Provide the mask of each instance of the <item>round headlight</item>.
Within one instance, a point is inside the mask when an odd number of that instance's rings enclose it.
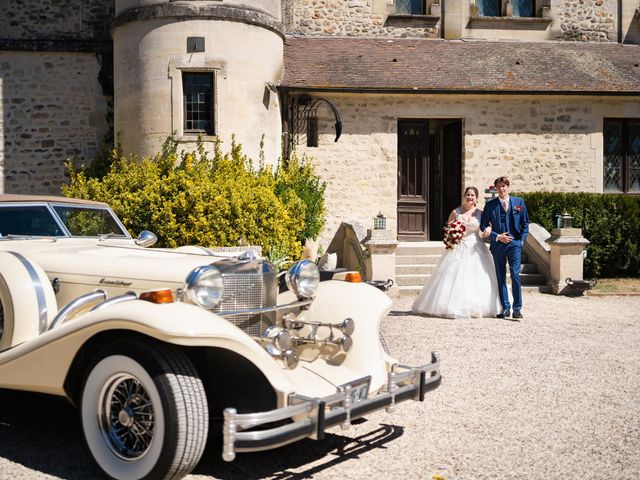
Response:
[[[189,300],[193,303],[205,309],[212,309],[221,301],[224,289],[222,276],[218,269],[209,265],[204,265],[194,269],[186,276],[184,289]]]
[[[289,289],[293,291],[297,296],[305,298],[311,298],[314,294],[318,286],[320,279],[319,271],[315,263],[308,259],[304,259],[296,263],[290,268],[285,277],[286,283]]]

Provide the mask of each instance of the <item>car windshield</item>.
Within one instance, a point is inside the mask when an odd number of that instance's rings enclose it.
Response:
[[[55,211],[72,236],[109,236],[126,237],[126,234],[116,221],[110,211],[104,208],[95,208],[68,206],[53,206]]]

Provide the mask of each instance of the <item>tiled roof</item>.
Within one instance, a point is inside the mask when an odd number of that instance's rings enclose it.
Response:
[[[401,91],[481,93],[487,92],[586,93],[636,95],[640,94],[640,45],[560,42],[504,42],[415,39],[355,38],[331,37],[287,37],[285,42],[285,68],[281,87],[296,89],[378,91]]]

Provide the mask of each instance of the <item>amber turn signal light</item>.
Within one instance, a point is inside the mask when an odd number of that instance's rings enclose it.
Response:
[[[346,282],[357,283],[361,283],[362,281],[362,277],[360,273],[358,272],[349,272],[345,275],[344,279]]]
[[[144,292],[139,295],[139,299],[147,301],[158,304],[170,303],[174,302],[172,291],[169,289],[158,289],[160,290],[155,290]]]

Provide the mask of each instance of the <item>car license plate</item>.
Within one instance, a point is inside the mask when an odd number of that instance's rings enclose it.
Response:
[[[339,387],[339,391],[345,391],[347,387],[351,387],[350,393],[349,393],[352,405],[353,404],[366,399],[368,395],[371,377],[368,376],[361,379],[353,381]]]

